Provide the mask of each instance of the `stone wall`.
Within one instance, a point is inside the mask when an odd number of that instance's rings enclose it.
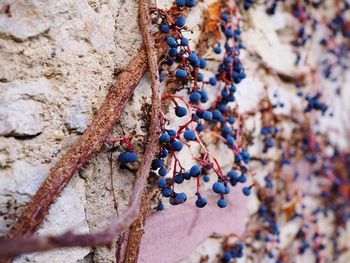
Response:
[[[76,0],[48,1],[30,0],[26,1],[4,0],[0,3],[0,15],[0,187],[0,236],[5,234],[48,174],[51,168],[85,130],[101,105],[108,90],[120,72],[137,53],[142,44],[137,15],[138,9],[137,0]],[[115,180],[114,189],[121,212],[126,208],[135,172],[119,168],[115,161],[118,151],[110,152],[110,147],[106,147],[91,160],[70,183],[56,203],[52,206],[43,226],[38,230],[39,234],[55,234],[71,229],[82,232],[93,232],[102,229],[116,213],[111,188],[111,176]],[[267,66],[284,75],[293,77],[306,69],[294,67],[295,55],[287,43],[295,19],[286,13],[277,15],[271,19],[259,8],[250,12],[248,27],[243,36],[247,49],[243,54],[248,78],[241,84],[238,99],[242,112],[254,110],[263,93],[263,87],[267,83],[271,94],[277,90],[286,106],[284,112],[290,114],[292,107],[301,103],[292,94],[292,84],[280,83],[264,71]],[[144,113],[150,102],[150,82],[147,74],[137,88],[114,131],[112,136],[123,136],[135,131],[139,134],[145,134],[148,125],[147,118]],[[115,262],[115,246],[110,250],[103,248],[94,249],[84,248],[65,249],[40,254],[36,253],[17,258],[14,262]],[[343,124],[344,112],[350,112],[350,93],[344,89],[344,95],[338,99],[330,90],[328,100],[332,102],[333,110],[338,121],[332,121],[327,117],[322,124],[324,129],[329,129],[330,136],[346,147],[349,142]],[[209,239],[182,262],[197,262],[202,253],[210,253],[213,261],[221,240]],[[202,12],[212,1],[207,0],[193,9],[189,23],[194,27],[194,34],[187,33],[194,42],[198,41],[199,31],[196,25],[200,24]],[[320,49],[313,49],[311,55],[315,64],[320,55]],[[350,81],[350,75],[348,71],[342,84],[345,88]],[[159,1],[158,6],[167,7],[171,1]],[[219,148],[223,163],[229,163]],[[214,56],[209,49],[207,56]],[[254,208],[255,200],[250,204]]]

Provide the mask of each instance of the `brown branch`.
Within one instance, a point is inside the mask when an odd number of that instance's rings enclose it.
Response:
[[[161,120],[161,98],[159,88],[159,75],[158,62],[154,40],[151,31],[151,27],[150,4],[150,0],[139,0],[139,17],[141,30],[144,40],[149,64],[152,88],[152,106],[150,131],[149,144],[144,157],[145,159],[148,155],[152,155],[152,161],[154,157],[158,150],[158,138],[160,130]],[[140,174],[141,178],[137,179],[144,181],[140,206],[140,212],[137,218],[129,229],[127,243],[123,261],[124,263],[133,262],[137,262],[139,252],[139,248],[143,234],[143,227],[145,220],[148,215],[151,208],[151,197],[153,196],[152,185],[150,186],[145,183],[149,175],[150,165],[149,160],[144,160],[144,162],[148,169],[144,174]]]
[[[127,247],[125,252],[124,263],[133,262],[137,262],[140,244],[143,233],[143,226],[146,218],[151,207],[151,202],[152,190],[147,188],[146,179],[148,178],[150,169],[151,162],[158,150],[158,137],[160,132],[161,122],[161,99],[159,87],[159,75],[158,62],[154,40],[151,31],[151,18],[149,10],[150,10],[150,0],[139,0],[139,15],[141,31],[144,39],[148,60],[151,78],[152,90],[152,106],[149,144],[146,150],[143,161],[146,170],[140,174],[141,178],[137,177],[138,181],[143,181],[143,187],[141,193],[144,195],[138,199],[142,199],[140,208],[141,212],[138,217],[129,229],[129,235]],[[152,159],[145,159],[151,156],[152,156]]]
[[[8,233],[8,237],[17,239],[12,240],[8,239],[0,239],[0,256],[14,256],[25,252],[42,251],[58,247],[106,245],[118,234],[126,230],[129,226],[137,217],[139,205],[139,200],[148,175],[151,162],[156,151],[157,136],[150,136],[149,145],[146,150],[141,166],[138,172],[137,181],[134,186],[135,190],[130,200],[130,205],[127,211],[120,217],[106,230],[96,234],[73,235],[70,231],[64,234],[56,237],[44,237],[21,239],[17,237],[27,236],[33,233],[43,221],[48,212],[50,205],[54,203],[75,173],[101,148],[108,134],[112,129],[122,113],[122,111],[142,77],[146,72],[148,67],[146,50],[142,49],[119,76],[119,78],[110,90],[103,105],[98,114],[87,130],[81,137],[60,160],[51,171],[49,175],[39,189],[18,220]],[[165,36],[156,36],[156,44],[152,47],[158,52],[154,52],[156,62],[166,52],[167,46],[164,40]],[[156,134],[160,126],[160,114],[156,114],[159,107],[155,104],[152,111],[153,121],[151,125],[151,135]],[[158,93],[152,97],[152,104],[157,103],[155,97],[160,97]]]

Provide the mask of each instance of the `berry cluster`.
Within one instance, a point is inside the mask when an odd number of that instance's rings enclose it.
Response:
[[[242,258],[244,256],[243,251],[244,247],[244,243],[243,242],[239,242],[232,245],[225,245],[228,247],[225,249],[229,251],[227,252],[225,252],[223,258],[223,262],[231,262],[236,259]]]
[[[214,53],[222,57],[222,61],[218,65],[218,72],[206,78],[201,70],[207,69],[207,60],[191,49],[189,39],[183,36],[187,29],[186,24],[186,19],[181,13],[183,9],[194,6],[196,2],[179,0],[175,2],[178,12],[175,18],[162,10],[157,10],[162,20],[159,26],[162,33],[172,33],[166,41],[169,46],[169,50],[166,59],[161,71],[161,75],[168,75],[170,80],[175,77],[173,81],[179,86],[178,90],[188,90],[188,96],[179,95],[175,92],[163,95],[163,100],[170,100],[174,105],[174,112],[177,117],[187,121],[175,129],[164,129],[159,138],[160,152],[152,164],[152,168],[160,177],[158,185],[163,197],[168,198],[171,205],[183,204],[187,198],[185,193],[175,191],[175,185],[192,179],[197,181],[197,196],[196,207],[203,208],[207,203],[207,199],[200,194],[201,182],[206,183],[211,181],[212,173],[218,178],[212,183],[212,191],[220,196],[217,202],[218,207],[223,208],[229,204],[224,196],[230,193],[230,185],[234,186],[238,183],[245,183],[247,179],[248,169],[247,165],[250,160],[250,154],[243,147],[242,123],[236,109],[232,107],[235,103],[235,94],[237,86],[246,76],[243,66],[239,58],[240,50],[244,47],[240,39],[241,31],[239,20],[234,18],[232,10],[228,8],[221,13],[221,19],[217,24],[217,29],[221,32],[223,41],[217,42],[213,48]],[[231,170],[227,175],[223,174],[221,167],[214,155],[207,150],[206,144],[203,140],[203,136],[208,133],[223,143],[231,150],[235,160]],[[190,169],[186,169],[182,166],[179,155],[185,146],[191,148],[191,144],[199,144],[200,148],[199,156],[193,156],[194,163]],[[168,171],[166,158],[172,158],[173,163],[171,179],[167,177]],[[249,196],[252,186],[244,188],[243,193]],[[207,106],[211,96],[214,102]],[[217,93],[216,90],[220,91],[218,95],[210,95]]]

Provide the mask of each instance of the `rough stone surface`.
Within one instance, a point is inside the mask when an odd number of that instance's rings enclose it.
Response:
[[[109,88],[114,82],[117,74],[137,53],[142,43],[137,16],[137,0],[76,0],[48,1],[30,0],[24,1],[4,0],[0,2],[0,8],[7,6],[9,12],[0,14],[0,207],[0,234],[4,236],[56,162],[86,129],[100,107]],[[106,145],[79,173],[72,181],[59,199],[51,208],[45,223],[39,230],[38,234],[59,233],[71,229],[81,232],[97,232],[110,223],[111,218],[117,214],[113,198],[111,178],[114,182],[114,189],[120,214],[126,209],[137,164],[129,170],[118,166],[115,160],[123,148],[119,146],[112,150],[111,145]],[[248,77],[240,86],[236,96],[241,112],[254,111],[267,85],[271,96],[277,89],[285,105],[284,114],[292,113],[292,105],[302,105],[301,101],[292,97],[291,85],[280,84],[276,78],[267,75],[261,66],[273,69],[280,74],[294,77],[305,71],[294,66],[295,55],[287,43],[293,18],[284,13],[271,21],[260,7],[250,11],[247,21],[249,29],[243,36],[247,48],[242,54]],[[142,80],[111,136],[117,137],[127,135],[134,131],[141,135],[147,134],[147,122],[150,99],[150,83],[147,74]],[[115,245],[110,249],[76,248],[29,255],[17,258],[15,263],[30,262],[44,263],[49,262],[115,262]],[[206,253],[210,255],[210,262],[215,262],[221,239],[208,238],[186,259],[186,255],[181,255],[182,263],[199,262],[200,256]],[[323,130],[328,130],[332,139],[345,147],[349,125],[347,119],[342,119],[335,124],[327,117],[322,123]],[[198,41],[202,10],[214,0],[206,0],[193,9],[193,15],[188,24],[194,33],[187,32],[185,36]],[[346,105],[350,105],[348,92],[334,102],[334,115],[350,110]],[[225,149],[212,147],[226,171],[232,159],[226,158]],[[283,230],[282,244],[286,244],[293,233],[293,225]],[[182,158],[186,169],[192,165],[189,150],[184,150]],[[195,182],[182,187],[191,199],[194,195]],[[135,150],[142,155],[144,138],[140,137]],[[252,200],[248,206],[250,215],[256,210],[256,200]],[[160,8],[169,7],[170,0],[158,2]],[[319,54],[313,54],[312,63],[316,63]],[[260,127],[256,120],[251,120],[251,125]],[[207,57],[216,58],[209,49]],[[169,119],[175,121],[174,114],[168,114]],[[350,83],[349,73],[343,81]],[[334,98],[330,89],[328,99]],[[209,183],[203,188],[211,188]],[[258,173],[265,174],[263,169]],[[214,65],[209,62],[209,68]]]

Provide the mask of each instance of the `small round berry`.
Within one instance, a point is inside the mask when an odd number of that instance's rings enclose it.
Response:
[[[237,89],[236,86],[232,85],[230,89],[230,90],[232,93],[236,92]]]
[[[229,38],[233,37],[234,33],[232,30],[227,28],[224,32],[225,36]]]
[[[170,48],[168,53],[170,57],[175,57],[176,56],[178,52],[177,53],[177,48],[173,47],[171,48]]]
[[[199,72],[197,80],[198,82],[202,82],[204,80],[204,76],[201,72],[200,74]]]
[[[175,198],[175,200],[176,204],[180,204],[184,203],[187,199],[187,195],[184,193],[182,192],[178,194]]]
[[[238,181],[241,183],[245,183],[247,181],[247,177],[243,175],[242,175],[238,177]]]
[[[233,179],[237,179],[239,175],[238,175],[237,171],[233,170],[229,171],[231,172],[228,172],[227,176],[230,180]]]
[[[198,92],[192,92],[190,96],[190,101],[194,103],[198,103],[199,102],[201,98],[201,94]]]
[[[181,79],[185,79],[187,76],[187,71],[182,69],[177,69],[175,74],[177,78]]]
[[[152,162],[151,166],[152,170],[156,170],[164,165],[164,161],[160,159],[154,159]]]
[[[217,202],[218,207],[223,208],[225,208],[228,204],[227,200],[226,200],[222,198],[220,198]]]
[[[169,135],[170,136],[176,136],[177,133],[176,132],[174,129],[170,129],[172,130],[167,130],[167,132]]]
[[[171,143],[171,147],[173,151],[181,151],[183,147],[183,143],[180,141],[175,141]]]
[[[227,144],[232,145],[236,142],[235,141],[234,137],[230,136],[227,136],[226,140]]]
[[[203,69],[207,66],[207,63],[205,59],[204,58],[200,58],[199,61],[200,62],[199,65],[200,68]]]
[[[230,189],[229,185],[225,185],[224,195],[225,194],[229,194],[230,193]]]
[[[169,188],[166,188],[162,190],[162,195],[165,197],[170,197],[172,195],[173,191]]]
[[[199,123],[198,122],[196,129],[197,132],[202,132],[205,128],[205,126],[203,124]]]
[[[207,199],[202,197],[199,197],[196,201],[196,205],[198,208],[202,208],[206,206],[207,202]]]
[[[192,7],[196,5],[196,0],[186,0],[186,7]]]
[[[190,180],[192,177],[190,173],[189,172],[185,172],[184,171],[183,176],[185,180]]]
[[[215,182],[212,187],[213,191],[216,193],[221,194],[225,192],[225,187],[223,183],[219,182]]]
[[[176,116],[181,117],[183,117],[187,115],[187,109],[184,107],[177,107],[175,111]]]
[[[244,248],[244,243],[243,242],[239,242],[237,245],[237,247],[239,250],[243,250]]]
[[[170,32],[170,28],[169,25],[165,24],[161,26],[161,32],[164,33],[169,33]]]
[[[222,131],[224,134],[228,134],[231,133],[231,127],[229,126],[225,126],[222,130]]]
[[[205,182],[209,182],[210,181],[210,177],[207,175],[203,175],[203,181]]]
[[[225,57],[224,59],[224,63],[229,64],[231,64],[233,60],[231,57]]]
[[[215,86],[217,84],[217,80],[216,77],[210,77],[209,79],[209,83],[213,86]]]
[[[174,178],[175,183],[179,184],[183,183],[184,179],[184,176],[181,174],[177,174]]]
[[[170,66],[171,66],[175,63],[174,62],[173,58],[169,57],[168,57],[167,61],[167,65]]]
[[[166,41],[169,46],[172,47],[177,47],[177,44],[175,38],[171,37],[168,37]]]
[[[213,116],[211,112],[209,111],[205,111],[203,114],[203,119],[207,121],[211,121]]]
[[[186,130],[184,133],[184,138],[187,140],[192,141],[196,140],[196,135],[194,131],[190,130]]]
[[[168,173],[168,171],[164,166],[160,168],[158,172],[159,175],[163,177]]]
[[[229,22],[228,21],[230,17],[229,13],[225,12],[224,11],[221,15],[221,19],[225,21],[225,22]]]
[[[135,152],[131,151],[127,151],[122,153],[121,153],[118,158],[118,161],[123,164],[132,163],[136,161],[137,161],[138,158]]]
[[[213,114],[213,119],[218,120],[220,120],[222,114],[221,113],[219,110],[215,110],[211,113]]]
[[[232,258],[232,257],[231,253],[227,252],[225,252],[224,255],[223,259],[225,263],[226,262],[230,262]]]
[[[201,93],[201,101],[202,103],[206,103],[208,100],[209,99],[207,93],[204,91],[199,92]]]
[[[228,119],[228,121],[230,124],[234,124],[235,122],[235,118],[232,116],[231,115]]]
[[[200,62],[198,57],[196,53],[192,52],[194,53],[192,53],[188,56],[188,60],[191,64],[191,65],[196,67],[199,66]]]
[[[170,136],[167,134],[169,133],[165,133],[165,132],[161,134],[159,138],[159,142],[162,143],[169,143],[170,141]]]
[[[181,43],[182,46],[188,46],[189,44],[189,40],[186,38],[182,38],[180,43]]]
[[[214,48],[214,52],[217,54],[219,54],[223,51],[222,50],[220,46],[218,46]]]
[[[251,190],[250,187],[243,187],[242,192],[243,190],[244,195],[249,196],[251,194]]]
[[[165,209],[163,208],[165,208],[163,203],[160,202],[157,206],[156,209],[157,211],[161,211]]]
[[[162,179],[159,179],[157,183],[158,187],[163,189],[166,188],[167,184],[165,179],[164,178],[160,178]]]
[[[185,6],[185,2],[187,1],[183,0],[176,0],[176,5],[179,7],[184,7]]]
[[[168,150],[164,148],[164,150],[163,148],[160,154],[161,159],[162,158],[166,158],[168,155]]]
[[[183,27],[185,25],[186,21],[185,17],[181,16],[178,16],[176,19],[176,25],[179,27]]]
[[[200,172],[201,174],[201,168],[197,165],[193,165],[195,166],[192,166],[190,170],[190,174],[192,177],[196,177],[199,176]]]

